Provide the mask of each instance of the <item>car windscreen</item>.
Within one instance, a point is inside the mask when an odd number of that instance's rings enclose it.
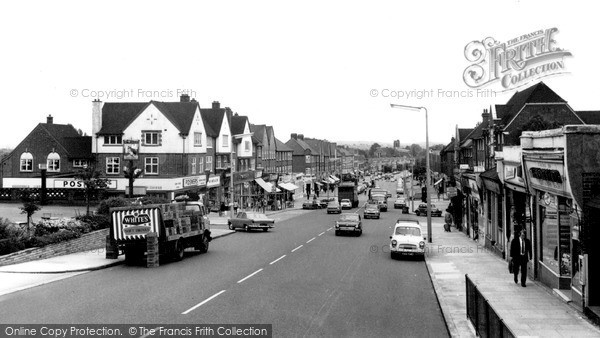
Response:
[[[259,213],[248,212],[247,214],[247,218],[256,219],[268,219],[268,218],[265,214]]]
[[[342,214],[340,218],[340,221],[359,221],[359,218],[357,214]]]
[[[405,227],[399,226],[401,227],[396,227],[395,234],[398,235],[404,235],[421,236],[421,232],[419,228],[413,227]]]

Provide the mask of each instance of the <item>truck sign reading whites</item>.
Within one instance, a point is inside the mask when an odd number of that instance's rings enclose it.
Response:
[[[151,220],[148,214],[136,214],[130,215],[125,215],[122,220],[123,227],[123,233],[128,236],[133,235],[139,235],[146,234],[150,232],[151,228],[149,224]]]

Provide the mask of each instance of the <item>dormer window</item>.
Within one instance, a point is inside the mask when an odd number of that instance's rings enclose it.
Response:
[[[122,143],[122,135],[107,135],[105,136],[104,137],[104,144],[107,145],[121,145]]]
[[[33,155],[29,152],[25,152],[21,155],[20,160],[20,171],[23,172],[32,172],[33,170]]]
[[[47,170],[50,172],[56,172],[60,171],[60,156],[59,154],[55,152],[51,152],[47,157]]]

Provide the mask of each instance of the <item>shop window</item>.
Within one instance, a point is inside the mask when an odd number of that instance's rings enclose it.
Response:
[[[550,206],[540,206],[541,252],[541,260],[545,266],[557,274],[560,274],[559,265],[559,241],[558,218],[557,208]]]

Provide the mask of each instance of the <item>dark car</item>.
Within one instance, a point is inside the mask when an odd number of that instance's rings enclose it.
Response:
[[[380,219],[380,209],[378,204],[376,203],[366,203],[364,209],[363,215],[365,219],[368,218],[375,218]]]
[[[275,221],[267,217],[264,213],[256,212],[247,212],[243,211],[236,214],[235,217],[228,219],[228,225],[230,230],[242,229],[248,232],[253,229],[262,229],[263,231],[267,231],[274,226]]]
[[[329,202],[333,201],[336,199],[334,197],[330,197],[328,198],[324,198],[320,200],[320,204],[321,208],[327,208]]]
[[[415,210],[415,214],[418,216],[424,215],[425,217],[427,214],[427,204],[425,203],[420,203],[418,209]],[[431,216],[434,217],[441,217],[443,212],[439,209],[433,204],[431,204]]]
[[[340,220],[336,221],[335,230],[336,237],[342,233],[352,233],[358,236],[362,235],[362,228],[361,215],[354,213],[345,213],[340,215]]]
[[[319,209],[321,208],[321,204],[319,201],[315,200],[309,200],[311,201],[307,201],[303,202],[302,208],[305,209]]]

